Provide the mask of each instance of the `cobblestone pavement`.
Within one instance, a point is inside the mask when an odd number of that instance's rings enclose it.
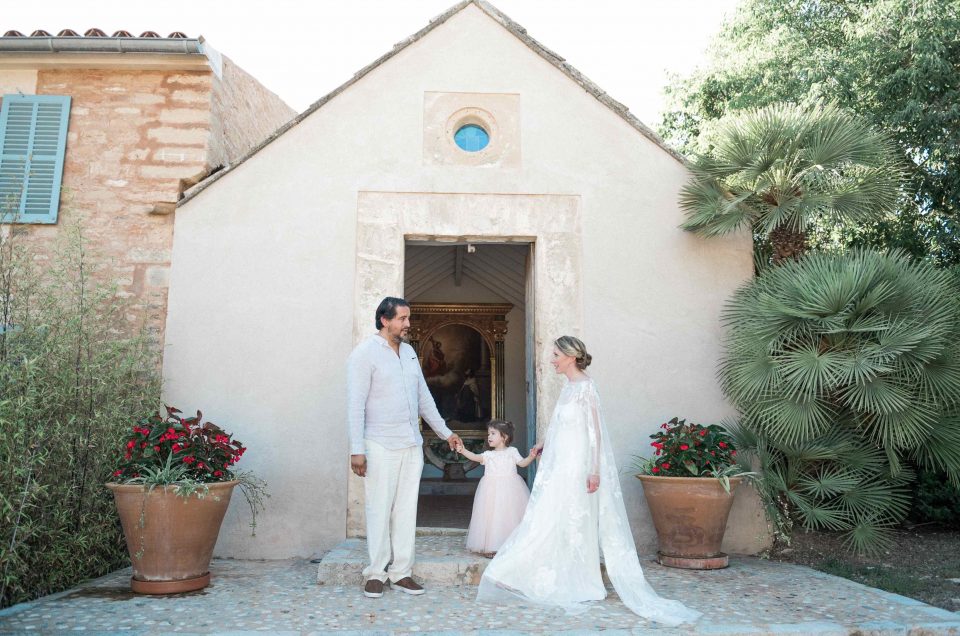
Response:
[[[670,569],[644,560],[648,579],[663,596],[680,599],[707,615],[697,626],[677,629],[657,626],[630,613],[613,594],[581,615],[571,616],[533,606],[495,607],[474,602],[475,586],[430,586],[424,596],[414,597],[389,588],[381,599],[366,599],[358,586],[317,585],[317,566],[305,560],[269,561],[215,560],[211,568],[214,583],[204,591],[167,597],[134,596],[129,590],[129,569],[110,574],[74,589],[0,611],[0,633],[51,633],[71,631],[105,634],[219,633],[232,634],[259,632],[302,634],[338,632],[352,634],[513,634],[526,633],[699,634],[750,635],[773,634],[860,634],[866,636],[907,636],[960,635],[960,615],[798,566],[745,557],[733,559],[727,570],[698,572]]]

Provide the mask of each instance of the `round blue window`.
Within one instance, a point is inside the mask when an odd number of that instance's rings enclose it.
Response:
[[[476,152],[484,149],[489,143],[489,135],[486,130],[479,126],[474,124],[468,124],[458,129],[454,136],[454,140],[458,147],[468,152]]]

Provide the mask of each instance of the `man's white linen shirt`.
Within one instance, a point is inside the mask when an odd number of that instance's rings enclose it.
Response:
[[[359,344],[347,359],[348,379],[347,388],[350,453],[354,455],[365,454],[365,438],[374,441],[388,449],[399,449],[421,445],[423,440],[419,430],[419,415],[444,440],[452,434],[439,413],[425,381],[416,352],[408,343],[400,342],[399,356],[380,334],[374,334]]]

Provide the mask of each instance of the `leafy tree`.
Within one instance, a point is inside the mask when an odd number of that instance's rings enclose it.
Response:
[[[785,104],[777,104],[725,117],[710,135],[710,149],[692,164],[693,179],[682,190],[680,201],[688,216],[683,228],[708,236],[721,235],[746,225],[762,236],[769,236],[774,264],[799,257],[807,248],[807,232],[815,223],[861,223],[874,220],[895,208],[901,175],[891,143],[864,121],[833,105],[806,108]]]
[[[908,168],[907,180],[895,216],[856,226],[814,228],[810,239],[815,246],[895,246],[918,258],[927,257],[941,265],[960,264],[960,240],[957,236],[960,208],[960,40],[960,0],[744,0],[735,17],[726,24],[712,46],[710,65],[690,77],[676,81],[666,89],[672,104],[660,126],[660,134],[687,154],[705,150],[701,134],[726,114],[785,101],[803,104],[834,102],[861,115],[879,130],[891,133]]]
[[[944,472],[955,486],[960,484],[960,289],[952,272],[905,256],[855,249],[848,253],[810,252],[802,260],[770,268],[736,292],[725,310],[724,320],[730,329],[720,373],[723,390],[742,413],[737,435],[738,447],[759,457],[768,502],[792,520],[808,527],[845,531],[852,546],[860,550],[883,544],[885,528],[903,519],[910,507],[910,484],[916,479],[911,466]]]

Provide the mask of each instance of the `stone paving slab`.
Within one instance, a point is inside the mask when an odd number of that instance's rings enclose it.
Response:
[[[413,570],[413,577],[423,585],[478,585],[483,572],[490,559],[467,551],[464,547],[466,531],[458,529],[433,529],[426,533],[421,530],[416,540],[417,555]],[[324,555],[318,567],[317,580],[318,584],[358,586],[364,582],[362,572],[368,561],[367,545],[365,539],[352,538],[346,540]]]
[[[640,619],[627,610],[614,594],[576,617],[535,606],[497,607],[475,603],[475,586],[430,586],[424,596],[414,597],[389,588],[381,599],[366,599],[358,586],[317,585],[317,566],[305,560],[269,561],[217,560],[212,563],[213,584],[204,591],[165,597],[135,596],[129,590],[130,569],[121,570],[71,590],[0,611],[0,634],[87,632],[99,634],[289,634],[354,634],[391,636],[395,634],[478,635],[561,634],[661,635],[700,634],[731,636],[762,636],[770,634],[893,636],[960,636],[960,615],[799,566],[735,556],[727,570],[696,572],[664,568],[645,558],[643,562],[649,580],[663,596],[680,599],[707,615],[694,627],[668,628]]]

